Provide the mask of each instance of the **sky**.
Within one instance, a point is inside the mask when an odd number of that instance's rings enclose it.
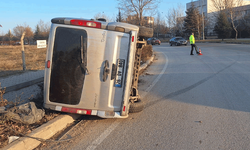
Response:
[[[25,24],[31,27],[34,31],[37,24],[41,19],[45,23],[50,23],[52,18],[61,17],[84,18],[89,19],[94,18],[95,15],[99,13],[103,13],[107,16],[111,18],[115,18],[118,13],[118,7],[120,7],[117,0],[20,0],[0,0],[0,25],[3,27],[0,27],[0,35],[6,34],[9,30],[13,31],[13,28],[19,25],[23,25]],[[192,2],[190,0],[160,0],[158,7],[158,11],[164,19],[169,9],[176,8],[181,4],[186,10],[186,3]]]

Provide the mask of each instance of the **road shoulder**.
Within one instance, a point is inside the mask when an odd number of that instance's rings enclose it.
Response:
[[[41,139],[46,140],[54,136],[55,134],[64,129],[69,125],[73,123],[74,121],[80,117],[80,115],[74,114],[70,114],[66,115],[61,115],[50,121],[39,127],[30,133],[28,136],[35,137]],[[17,140],[4,147],[3,150],[31,150],[37,147],[41,143],[39,140],[30,138],[28,137],[22,137]],[[155,56],[154,53],[149,60],[141,66],[139,71],[145,70],[153,61]]]

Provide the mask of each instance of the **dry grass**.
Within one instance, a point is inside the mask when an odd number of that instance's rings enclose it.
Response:
[[[6,71],[15,70],[15,71],[19,70],[23,70],[22,53],[21,46],[0,46],[0,71]],[[43,70],[45,65],[46,52],[46,48],[39,49],[35,46],[37,45],[25,45],[24,49],[25,53],[25,57],[26,67],[27,70]]]
[[[241,38],[243,39],[236,39],[238,40],[232,39],[224,39],[222,42],[222,39],[210,39],[200,40],[196,40],[197,43],[207,43],[205,42],[212,43],[228,43],[243,44],[250,44],[250,39],[245,39]],[[166,39],[160,39],[162,43],[168,43],[170,39],[170,38]],[[187,38],[186,40],[188,40]]]
[[[208,39],[204,40],[195,40],[198,42],[202,42],[217,43],[222,43],[220,42],[224,43],[228,43],[243,44],[249,44],[250,42],[250,40],[248,39],[236,39],[238,40],[232,39],[223,39],[225,40],[219,39]]]

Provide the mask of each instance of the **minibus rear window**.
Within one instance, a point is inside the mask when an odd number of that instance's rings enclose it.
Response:
[[[56,30],[54,44],[52,61],[51,66],[50,90],[49,97],[50,101],[60,103],[76,105],[80,102],[81,95],[84,82],[87,63],[87,32],[82,29],[77,29],[61,27],[58,27]]]

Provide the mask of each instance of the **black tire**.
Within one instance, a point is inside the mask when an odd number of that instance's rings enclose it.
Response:
[[[143,100],[142,102],[139,98],[138,101],[135,102],[130,104],[129,113],[136,113],[140,112],[144,109],[144,105]]]
[[[176,46],[179,46],[177,45],[179,44],[175,43]]]
[[[153,29],[152,28],[148,28],[143,26],[139,26],[139,31],[138,36],[141,37],[150,37],[148,38],[153,37]]]
[[[170,46],[172,46],[172,43],[170,43]]]

